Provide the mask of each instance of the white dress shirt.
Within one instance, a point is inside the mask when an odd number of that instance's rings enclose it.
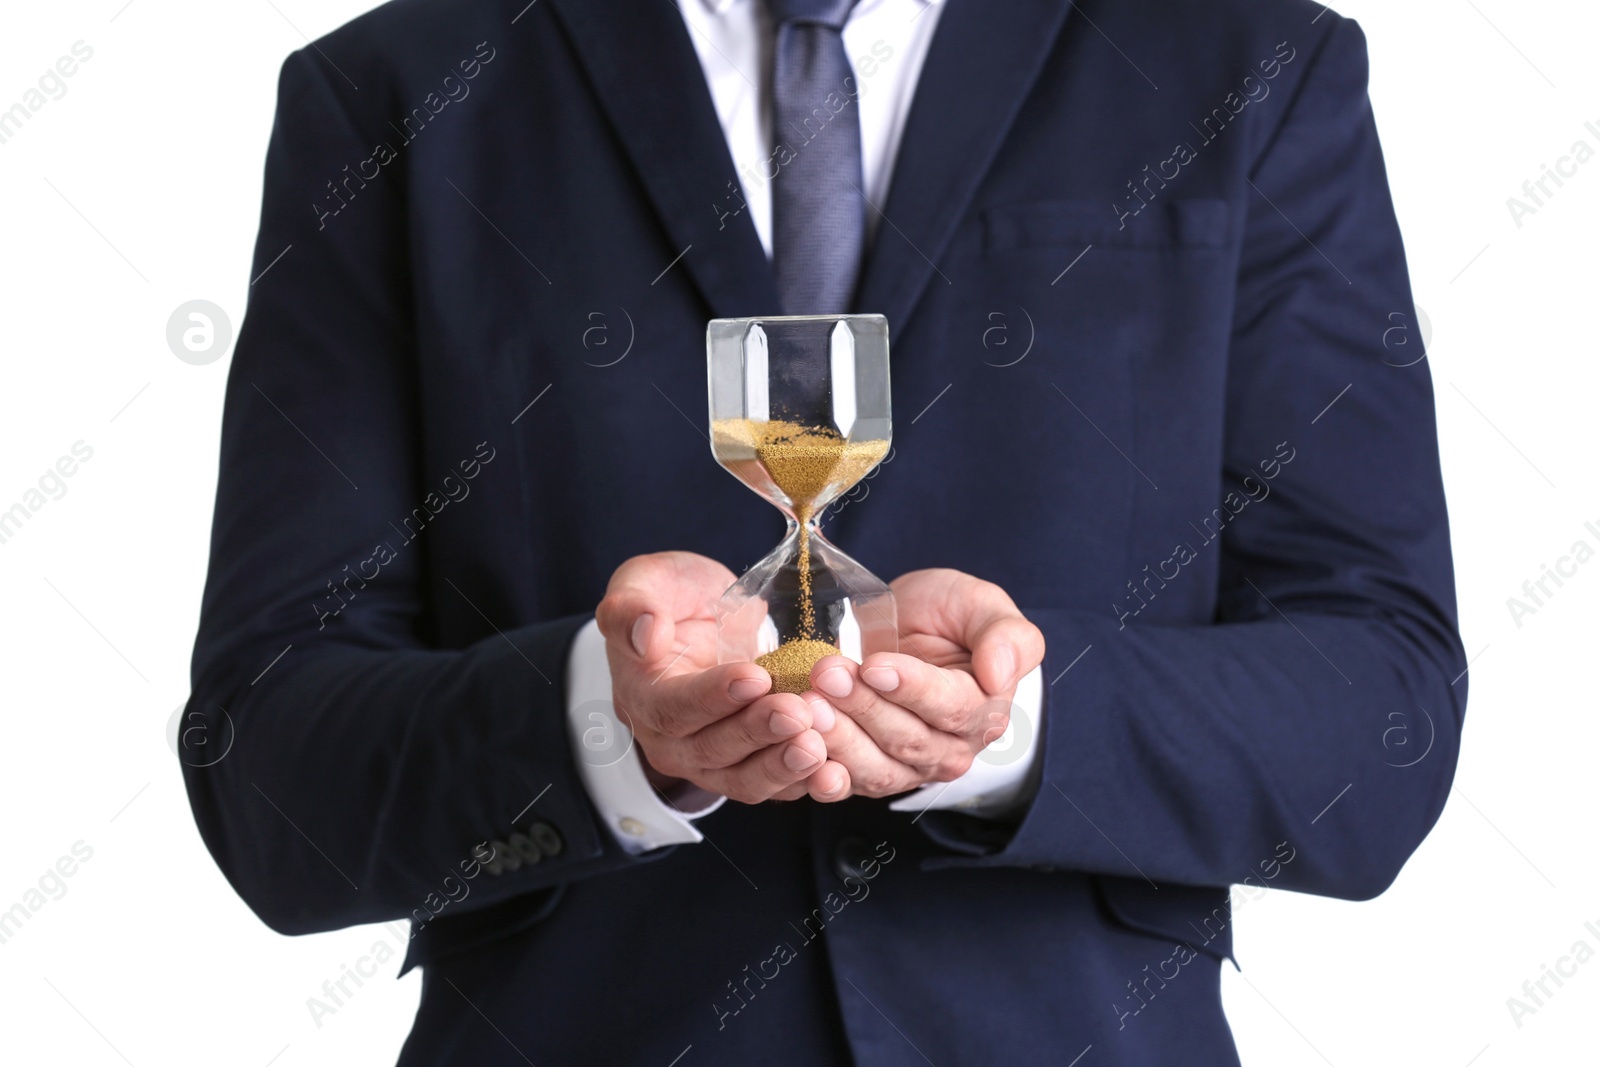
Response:
[[[603,638],[592,620],[577,636],[567,666],[569,730],[580,775],[599,815],[625,850],[635,854],[672,844],[702,841],[692,820],[715,810],[725,800],[696,790],[669,805],[650,785],[628,727],[617,719],[610,703],[611,685]],[[721,209],[731,218],[747,211],[767,255],[771,258],[772,196],[766,175],[772,151],[770,76],[775,36],[764,0],[678,0],[736,168],[741,197],[726,195]],[[869,241],[874,238],[912,98],[939,16],[940,0],[861,0],[851,12],[841,34],[856,77]],[[1036,668],[1019,683],[1008,731],[982,752],[967,773],[953,782],[927,785],[890,804],[893,810],[955,809],[982,816],[1000,815],[1024,802],[1036,779],[1032,772],[1041,754],[1042,671]]]

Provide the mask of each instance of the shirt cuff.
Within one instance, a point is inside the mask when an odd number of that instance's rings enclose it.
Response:
[[[635,855],[668,845],[700,842],[704,836],[693,827],[691,820],[708,814],[724,804],[726,798],[690,786],[669,803],[650,785],[629,727],[618,718],[612,700],[612,687],[604,639],[593,619],[580,630],[569,653],[566,673],[569,734],[576,765],[595,811],[625,852]]]
[[[969,771],[949,783],[931,783],[890,803],[889,808],[898,811],[952,810],[979,817],[996,818],[1010,814],[1027,803],[1038,788],[1039,775],[1035,773],[1045,750],[1041,742],[1043,697],[1042,667],[1036,667],[1018,683],[1007,730],[977,755]]]

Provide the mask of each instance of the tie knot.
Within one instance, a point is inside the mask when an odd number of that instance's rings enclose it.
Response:
[[[824,25],[837,30],[841,29],[857,0],[766,0],[774,22],[778,26],[795,23]]]

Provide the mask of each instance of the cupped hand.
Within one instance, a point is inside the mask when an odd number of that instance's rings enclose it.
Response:
[[[655,783],[676,778],[744,803],[806,795],[808,783],[828,762],[824,739],[813,727],[813,713],[807,702],[794,694],[770,693],[769,673],[753,663],[717,664],[716,601],[735,578],[722,564],[690,552],[667,552],[629,558],[613,575],[595,615],[606,642],[616,714],[632,731]],[[828,796],[842,791],[842,772],[835,763],[815,791]]]
[[[847,787],[821,795],[815,785],[838,786],[837,780],[807,782],[813,798],[831,802],[849,795],[888,796],[932,782],[950,782],[966,773],[977,753],[1005,733],[1018,681],[1043,661],[1044,637],[1000,587],[954,569],[932,569],[908,573],[892,583],[900,632],[900,653],[872,653],[859,665],[840,655],[821,660],[812,671],[812,691],[803,695],[826,742],[828,759],[848,775]]]

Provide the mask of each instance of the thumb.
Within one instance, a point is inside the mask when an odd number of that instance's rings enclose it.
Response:
[[[981,687],[989,694],[1003,693],[1042,661],[1044,650],[1043,636],[1036,626],[1026,619],[1006,592],[995,584],[968,575],[952,589],[951,599],[956,626],[961,642],[970,650],[974,673]]]
[[[970,646],[974,673],[985,692],[995,696],[1012,688],[1021,677],[1039,665],[1043,657],[1044,643],[1041,631],[1013,607],[1010,613],[991,617],[976,633]]]
[[[711,559],[688,552],[668,552],[634,557],[623,563],[612,576],[605,596],[596,612],[597,622],[608,643],[650,664],[666,657],[673,647],[677,622],[710,612],[710,606],[733,579],[731,572]]]

